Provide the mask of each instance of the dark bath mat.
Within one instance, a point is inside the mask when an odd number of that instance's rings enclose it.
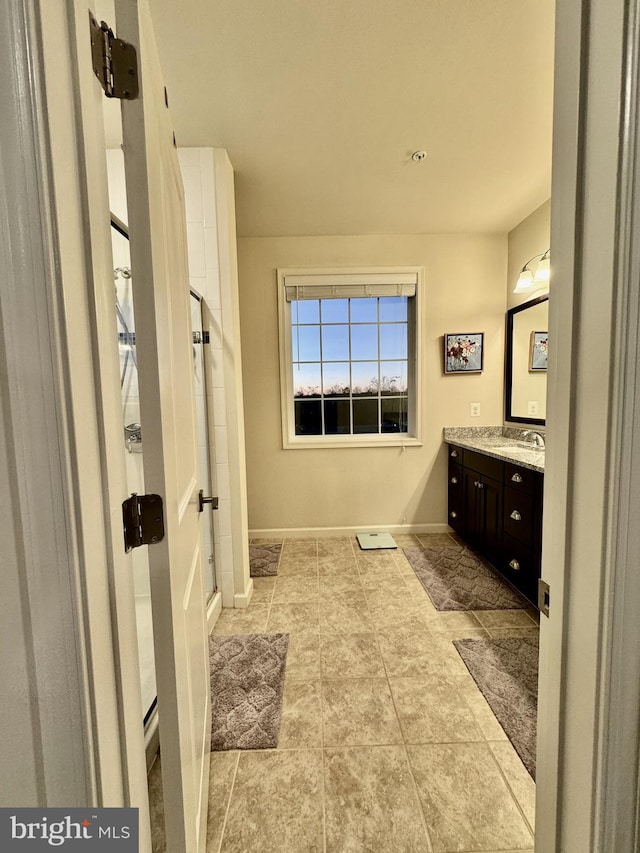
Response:
[[[452,543],[422,548],[405,548],[404,553],[437,610],[485,610],[524,609],[531,605],[475,553],[461,544]]]
[[[278,565],[282,548],[282,544],[265,544],[261,545],[249,545],[250,571],[250,577],[268,577],[277,575]]]
[[[280,726],[289,634],[249,634],[245,635],[214,635],[209,637],[209,650],[212,714],[212,750],[217,751],[236,749],[263,749],[277,747]]]
[[[454,645],[531,776],[535,781],[536,763],[536,733],[538,678],[538,639],[531,637],[518,638],[480,639],[465,639],[454,641]]]

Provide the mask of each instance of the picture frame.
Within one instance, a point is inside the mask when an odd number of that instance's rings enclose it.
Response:
[[[444,374],[477,373],[483,372],[484,348],[484,331],[474,333],[444,333]]]
[[[529,359],[529,363],[528,368],[530,373],[537,372],[546,371],[548,362],[548,331],[532,331],[530,336]]]

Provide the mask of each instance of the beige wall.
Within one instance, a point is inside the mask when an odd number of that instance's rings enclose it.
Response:
[[[513,291],[522,268],[533,256],[543,253],[550,247],[550,218],[551,204],[550,199],[534,211],[508,234],[507,308],[511,308],[545,292],[549,288],[544,288],[528,293],[514,294]]]
[[[502,423],[505,290],[507,263],[507,235],[403,235],[383,236],[283,238],[245,238],[239,240],[239,272],[250,530],[329,528],[375,525],[446,524],[446,457],[442,441],[442,426],[495,424]],[[370,266],[375,265],[424,265],[425,289],[421,313],[423,344],[421,401],[423,405],[423,447],[301,450],[282,450],[280,403],[276,271],[277,267],[318,266]],[[485,369],[481,375],[443,375],[442,333],[485,331]],[[470,418],[470,402],[481,403],[481,417]]]

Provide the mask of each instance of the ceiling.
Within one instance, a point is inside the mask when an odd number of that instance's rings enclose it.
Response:
[[[550,197],[554,0],[180,0],[150,0],[179,147],[209,146],[226,148],[235,169],[238,236],[275,236],[508,231]],[[419,148],[428,152],[423,162],[413,162],[410,154]]]

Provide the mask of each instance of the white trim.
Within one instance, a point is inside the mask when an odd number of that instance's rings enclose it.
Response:
[[[422,524],[359,525],[359,526],[304,528],[270,528],[249,530],[249,539],[278,538],[335,537],[354,536],[358,533],[365,532],[388,532],[392,534],[406,534],[451,533],[455,532],[445,523],[426,523]]]
[[[422,300],[424,276],[424,266],[400,266],[394,267],[334,268],[277,268],[277,288],[280,370],[280,391],[282,442],[283,449],[327,449],[373,447],[421,446],[422,409],[423,405],[420,376],[422,361]],[[293,281],[302,281],[314,278],[335,281],[342,276],[349,281],[360,283],[369,277],[373,281],[377,278],[397,281],[405,276],[416,284],[415,296],[411,298],[408,321],[408,334],[413,340],[413,350],[409,373],[412,378],[409,390],[409,434],[370,434],[319,436],[296,436],[295,423],[290,308],[286,298],[286,287]]]
[[[250,577],[246,586],[246,591],[243,593],[238,593],[234,595],[234,608],[241,609],[245,609],[249,607],[254,590],[253,578]]]
[[[222,595],[219,589],[216,591],[208,602],[207,609],[207,622],[208,632],[211,633],[222,611]]]

